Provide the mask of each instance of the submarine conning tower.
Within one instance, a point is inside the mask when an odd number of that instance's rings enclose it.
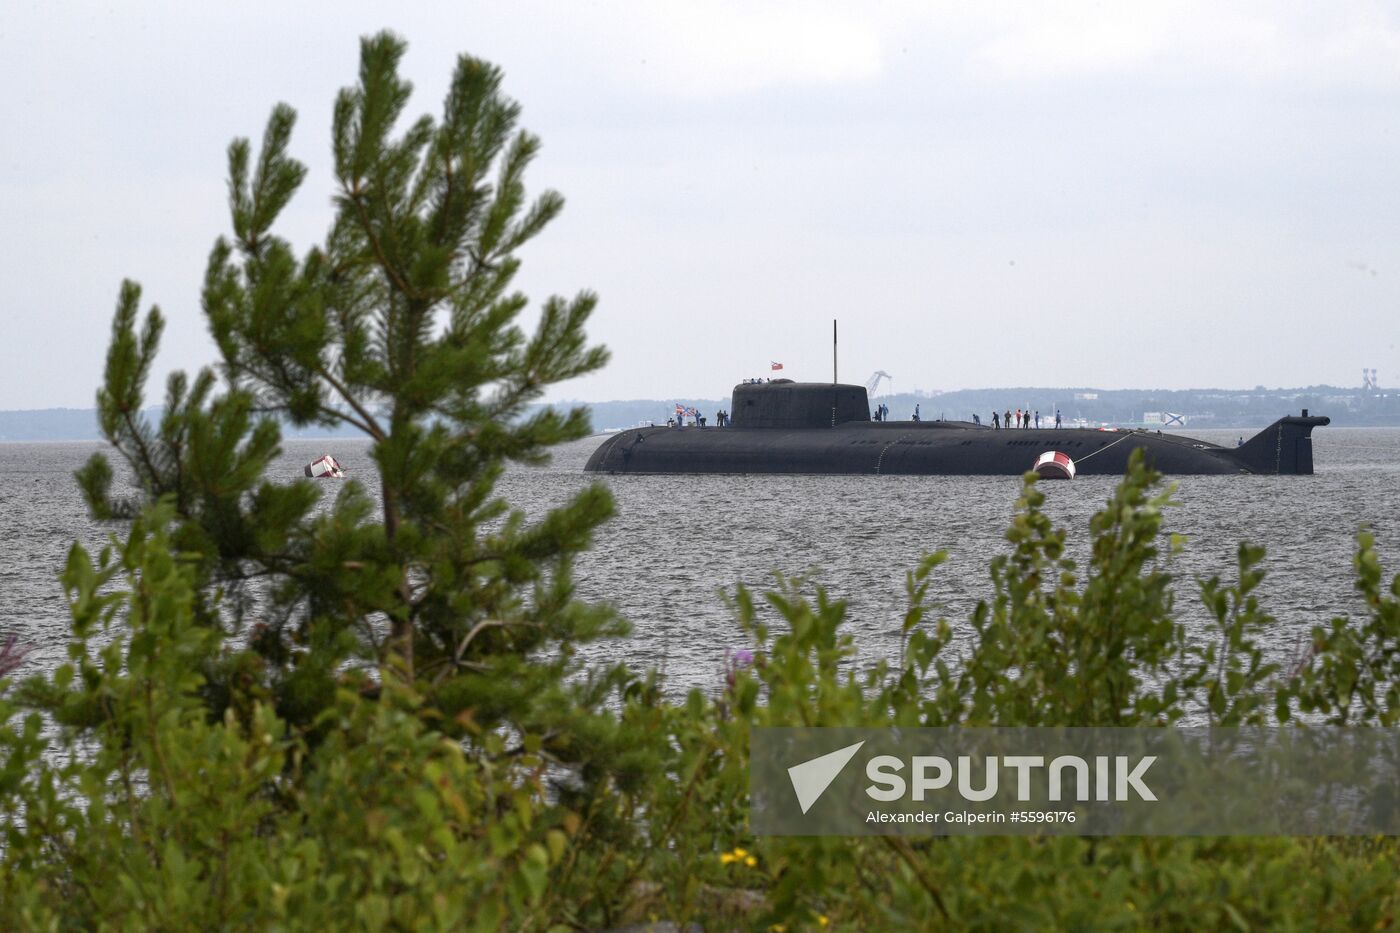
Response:
[[[865,386],[833,383],[798,383],[784,378],[760,383],[739,384],[733,388],[730,415],[733,426],[743,428],[829,428],[847,422],[870,422],[867,392]]]

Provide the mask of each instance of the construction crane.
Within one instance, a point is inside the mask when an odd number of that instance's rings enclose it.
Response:
[[[874,397],[877,393],[878,388],[882,379],[888,380],[892,392],[893,379],[889,374],[881,370],[876,370],[865,384],[868,391],[868,397]]]

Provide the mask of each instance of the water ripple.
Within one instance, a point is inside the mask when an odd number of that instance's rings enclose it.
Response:
[[[1019,490],[1019,480],[985,477],[619,476],[602,478],[618,501],[618,512],[576,567],[582,597],[612,603],[635,626],[633,639],[597,652],[642,665],[663,665],[675,687],[714,685],[726,650],[743,642],[719,594],[739,584],[769,586],[773,573],[808,574],[846,602],[863,661],[897,652],[905,572],[927,551],[946,548],[952,557],[937,573],[934,594],[940,609],[964,635],[967,615],[989,591],[987,560],[1008,547],[1003,537]],[[1358,528],[1370,526],[1391,573],[1400,563],[1400,429],[1325,429],[1314,433],[1317,474],[1311,477],[1177,477],[1176,507],[1167,513],[1166,528],[1189,536],[1186,550],[1168,562],[1180,579],[1177,604],[1188,623],[1206,636],[1194,580],[1210,572],[1230,576],[1241,539],[1268,546],[1261,602],[1279,619],[1269,649],[1286,658],[1309,629],[1336,614],[1359,611],[1351,563]],[[16,630],[36,647],[26,667],[55,665],[63,656],[67,617],[57,577],[73,540],[100,548],[110,530],[88,519],[71,475],[99,445],[90,443],[0,443],[0,504],[5,524],[0,556],[0,635]],[[501,493],[535,517],[596,480],[581,468],[601,438],[592,438],[562,447],[549,467],[510,469],[502,479]],[[1070,483],[1046,484],[1048,514],[1069,530],[1069,550],[1081,561],[1087,554],[1087,523],[1114,486],[1110,477],[1083,477]],[[373,465],[362,442],[290,441],[275,471],[292,480],[312,458],[328,451],[373,490]],[[1237,432],[1196,432],[1219,443],[1232,443]]]

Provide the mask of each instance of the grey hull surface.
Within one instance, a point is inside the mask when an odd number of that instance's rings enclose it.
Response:
[[[1311,427],[1328,423],[1327,418],[1291,417],[1281,419],[1240,448],[1228,448],[1185,437],[1144,431],[1065,429],[994,429],[962,422],[886,422],[846,423],[827,428],[639,428],[617,433],[601,445],[586,464],[588,471],[616,473],[762,473],[916,475],[1018,475],[1030,469],[1042,452],[1061,451],[1071,456],[1078,475],[1123,474],[1132,451],[1142,449],[1153,468],[1169,474],[1312,474]]]
[[[1181,436],[1140,430],[994,428],[966,421],[873,421],[865,387],[834,383],[797,383],[783,379],[766,382],[751,381],[734,386],[728,422],[724,427],[647,427],[623,431],[606,440],[594,453],[584,469],[595,472],[676,474],[695,473],[760,473],[910,475],[1018,475],[1031,469],[1042,454],[1056,450],[1072,459],[1077,475],[1123,474],[1133,450],[1142,450],[1151,466],[1167,474],[1312,474],[1311,430],[1331,422],[1329,418],[1309,415],[1283,417],[1239,447],[1229,448]]]

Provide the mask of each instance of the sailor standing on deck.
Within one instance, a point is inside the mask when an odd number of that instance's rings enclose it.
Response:
[[[998,412],[994,411],[992,414],[992,424],[995,429],[999,430],[1001,426],[1000,421],[1000,417]]]
[[[1055,428],[1060,429],[1062,424],[1061,413],[1057,407],[1055,415]]]

